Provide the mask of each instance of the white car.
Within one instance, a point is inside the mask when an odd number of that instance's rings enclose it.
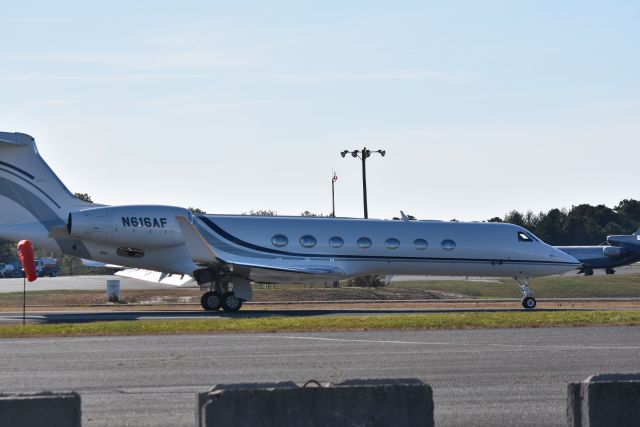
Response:
[[[15,268],[12,264],[8,264],[0,263],[0,277],[4,278],[8,278],[15,277]]]

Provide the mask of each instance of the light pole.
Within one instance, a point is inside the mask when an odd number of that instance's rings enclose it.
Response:
[[[335,188],[335,183],[338,179],[337,173],[333,172],[332,181],[331,179],[332,189],[332,217],[335,218],[335,191],[334,186]]]
[[[361,151],[355,150],[353,151],[345,150],[341,152],[341,156],[344,158],[347,154],[351,154],[353,158],[360,158],[362,162],[362,168],[363,190],[364,214],[364,219],[368,218],[367,196],[366,177],[366,159],[370,157],[371,153],[379,153],[383,158],[387,152],[384,150],[378,150],[372,151],[364,147]]]

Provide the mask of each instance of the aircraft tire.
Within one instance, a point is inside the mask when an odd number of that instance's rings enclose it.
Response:
[[[234,292],[225,292],[222,297],[222,307],[225,312],[237,312],[242,306],[243,301],[239,298],[235,296]]]
[[[222,302],[220,297],[217,293],[209,291],[203,294],[201,298],[201,304],[204,310],[209,311],[216,311],[220,309]]]
[[[528,296],[530,297],[527,297],[523,298],[522,303],[523,308],[528,309],[532,309],[536,307],[536,302],[535,298]]]

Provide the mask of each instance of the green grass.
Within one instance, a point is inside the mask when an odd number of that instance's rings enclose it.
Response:
[[[543,298],[579,298],[602,297],[640,297],[640,274],[629,275],[593,276],[587,277],[574,275],[534,278],[529,281],[529,285],[535,292],[536,297]],[[397,282],[393,283],[393,287],[417,287],[426,288],[430,290],[455,293],[472,297],[485,298],[521,298],[521,294],[510,278],[501,279],[501,283],[464,281],[450,281],[440,280]]]
[[[538,312],[450,313],[362,316],[309,317],[278,317],[247,319],[232,319],[216,320],[212,319],[148,321],[125,321],[72,324],[6,325],[0,326],[0,338],[68,336],[150,335],[203,333],[268,332],[350,331],[375,330],[416,330],[439,329],[548,327],[601,325],[605,326],[640,325],[640,310],[628,311],[566,311]]]

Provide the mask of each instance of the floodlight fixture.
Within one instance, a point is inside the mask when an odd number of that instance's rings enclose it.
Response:
[[[362,164],[363,193],[364,213],[364,218],[368,218],[367,196],[366,177],[366,159],[370,156],[372,152],[365,147],[361,151],[357,150],[351,151],[345,150],[340,153],[343,158],[349,153],[355,158],[360,157]],[[385,156],[386,152],[385,150],[376,150],[375,152],[379,154],[383,157]]]

